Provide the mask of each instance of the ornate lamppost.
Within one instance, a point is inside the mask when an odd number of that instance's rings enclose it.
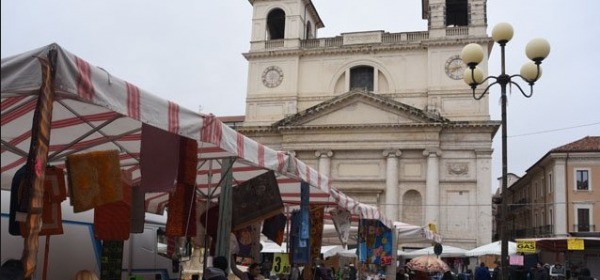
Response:
[[[492,29],[492,37],[495,42],[499,44],[501,51],[501,73],[497,76],[489,76],[484,78],[484,73],[477,65],[483,60],[484,54],[483,50],[479,44],[472,43],[465,46],[461,53],[461,57],[464,63],[468,66],[464,74],[464,80],[471,88],[473,92],[473,97],[477,100],[481,100],[493,85],[499,84],[501,88],[501,111],[502,143],[502,195],[500,211],[501,226],[500,227],[502,280],[508,280],[508,244],[507,221],[508,211],[506,195],[508,186],[507,185],[507,127],[506,106],[507,102],[506,89],[508,84],[515,85],[522,95],[528,98],[532,96],[534,83],[541,77],[542,71],[540,65],[550,52],[550,45],[545,39],[537,38],[529,42],[526,47],[526,55],[531,61],[527,62],[521,67],[520,74],[510,75],[506,74],[505,69],[505,46],[512,39],[513,33],[513,29],[511,25],[507,23],[499,23]],[[527,94],[516,81],[512,81],[518,77],[530,85],[530,90]],[[489,80],[494,80],[484,90],[482,93],[476,93],[477,86]]]

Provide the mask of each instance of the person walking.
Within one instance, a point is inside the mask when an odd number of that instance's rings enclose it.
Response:
[[[491,280],[491,276],[488,268],[485,264],[484,262],[481,262],[479,267],[476,268],[475,272],[475,276],[474,280]]]
[[[501,265],[499,261],[495,261],[495,265],[496,265],[492,273],[491,279],[494,280],[500,280],[502,276],[502,269]]]
[[[534,280],[550,280],[549,271],[545,268],[541,262],[538,262],[536,270],[534,276]]]

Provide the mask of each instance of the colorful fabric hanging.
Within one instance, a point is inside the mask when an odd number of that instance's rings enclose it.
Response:
[[[140,186],[144,192],[171,192],[175,189],[178,172],[180,152],[179,154],[180,136],[146,124],[142,124],[142,135],[140,151],[140,163],[141,181]]]
[[[121,179],[121,175],[118,150],[111,150],[109,151],[97,151],[80,154],[75,154],[67,156],[66,164],[68,172],[69,192],[74,211],[76,213],[92,209],[98,206],[123,200],[123,195]]]
[[[282,213],[274,216],[270,218],[265,219],[263,223],[262,234],[279,245],[282,245],[284,239],[284,235],[285,229],[287,222],[287,217]]]
[[[123,194],[123,200],[121,201],[108,204],[96,207],[94,213],[94,236],[96,240],[109,240],[113,241],[118,240],[125,240],[129,239],[131,227],[131,204],[132,190],[131,186],[124,182],[122,188]]]

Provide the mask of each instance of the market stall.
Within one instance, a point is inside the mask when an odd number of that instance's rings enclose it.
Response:
[[[32,191],[27,207],[34,210],[27,214],[27,225],[24,257],[27,261],[27,272],[30,276],[36,266],[38,228],[45,174],[44,165],[65,169],[67,158],[82,153],[111,151],[115,152],[119,168],[132,187],[149,186],[143,193],[145,197],[144,210],[153,213],[162,213],[173,191],[173,185],[144,184],[144,179],[161,169],[152,168],[152,161],[161,163],[165,160],[152,155],[152,146],[144,151],[143,142],[151,135],[158,135],[156,139],[175,137],[176,141],[193,141],[196,165],[193,196],[196,200],[215,201],[222,196],[221,191],[226,179],[234,186],[274,170],[282,200],[293,208],[299,204],[300,182],[306,182],[311,186],[308,196],[311,202],[316,202],[326,206],[337,206],[348,210],[356,217],[379,219],[386,224],[390,224],[376,207],[355,201],[329,185],[328,178],[321,175],[303,162],[284,152],[272,150],[236,132],[213,116],[193,112],[167,100],[161,99],[130,83],[114,76],[104,69],[93,65],[55,44],[51,44],[22,54],[2,59],[2,81],[1,85],[2,103],[2,147],[1,186],[3,190],[10,190],[16,173],[29,162],[25,171],[31,179],[28,183]],[[229,180],[220,174],[231,174]],[[144,165],[149,162],[150,167]]]

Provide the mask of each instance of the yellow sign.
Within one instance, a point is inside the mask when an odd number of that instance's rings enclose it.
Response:
[[[517,241],[517,252],[520,253],[535,253],[536,251],[536,242],[534,241]]]
[[[277,274],[289,274],[291,269],[289,259],[289,255],[286,253],[274,253],[273,263],[272,267],[272,271]]]
[[[568,238],[567,241],[568,250],[584,250],[584,241],[583,239],[579,239],[573,238],[575,239]]]

